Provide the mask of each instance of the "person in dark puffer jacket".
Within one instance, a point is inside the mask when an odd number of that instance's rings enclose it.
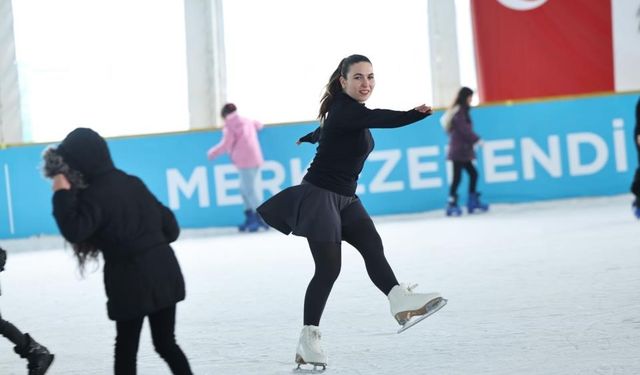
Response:
[[[29,371],[28,375],[44,375],[50,366],[54,358],[47,348],[37,342],[27,333],[23,334],[18,328],[11,323],[3,319],[0,313],[0,334],[15,344],[14,351],[28,361],[27,367]],[[4,271],[4,267],[6,263],[7,253],[4,249],[0,248],[0,272]]]
[[[139,178],[125,173],[114,166],[106,141],[96,132],[87,128],[76,128],[57,147],[48,149],[44,154],[44,174],[53,179],[53,215],[61,233],[72,245],[82,271],[86,262],[96,258],[101,253],[104,260],[104,278],[109,318],[116,321],[115,360],[115,374],[135,374],[139,338],[144,318],[148,317],[155,349],[168,364],[173,374],[192,374],[187,358],[174,340],[176,304],[185,298],[185,284],[179,264],[170,243],[178,239],[179,229],[174,214],[153,195]]]

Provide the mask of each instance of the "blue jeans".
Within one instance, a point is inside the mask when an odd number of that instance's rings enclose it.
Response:
[[[256,180],[260,169],[258,167],[254,168],[238,168],[240,179],[240,190],[241,194],[245,207],[245,209],[255,211],[260,203],[257,192],[256,187]]]

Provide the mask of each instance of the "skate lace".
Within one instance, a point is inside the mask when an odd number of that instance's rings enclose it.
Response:
[[[311,331],[311,337],[316,340],[320,340],[321,338],[321,333],[318,331]]]
[[[418,287],[418,284],[409,284],[411,285],[407,285],[407,289],[406,289],[408,293],[413,293],[413,290]]]

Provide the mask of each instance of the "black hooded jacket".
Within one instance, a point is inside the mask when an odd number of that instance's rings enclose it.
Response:
[[[171,210],[158,201],[139,178],[129,175],[118,169],[113,164],[107,144],[103,138],[91,129],[79,128],[70,133],[56,149],[70,167],[80,172],[89,186],[83,189],[59,190],[53,194],[53,214],[62,235],[71,243],[90,243],[102,252],[104,260],[104,280],[107,297],[108,314],[111,319],[121,321],[137,318],[170,306],[185,298],[184,280],[177,260],[169,244],[177,239],[179,232],[178,224]]]

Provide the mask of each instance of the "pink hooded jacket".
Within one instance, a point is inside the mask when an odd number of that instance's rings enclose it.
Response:
[[[263,128],[263,124],[259,121],[253,120],[239,116],[237,112],[233,112],[226,116],[224,125],[222,138],[220,142],[208,150],[207,155],[208,159],[212,160],[225,152],[229,153],[231,159],[234,165],[238,168],[253,168],[260,167],[264,161],[261,149],[257,135],[257,132]]]

